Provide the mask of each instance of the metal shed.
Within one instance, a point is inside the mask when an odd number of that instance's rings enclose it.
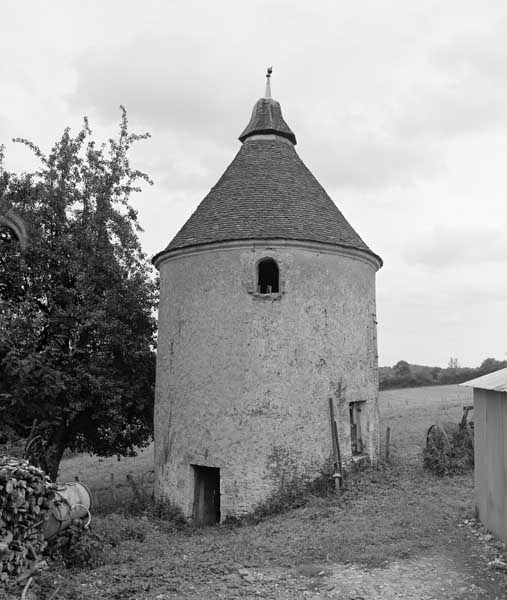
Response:
[[[483,524],[505,542],[507,542],[507,367],[495,372],[482,376],[461,384],[473,388],[474,405],[475,500],[478,517]]]

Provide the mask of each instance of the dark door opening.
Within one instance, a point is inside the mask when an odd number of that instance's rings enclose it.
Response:
[[[219,468],[192,465],[194,472],[194,498],[193,521],[198,526],[202,526],[213,525],[220,522],[220,472]]]
[[[353,455],[363,453],[363,444],[361,426],[361,413],[364,402],[351,402],[349,405],[349,409],[351,433],[351,449]]]

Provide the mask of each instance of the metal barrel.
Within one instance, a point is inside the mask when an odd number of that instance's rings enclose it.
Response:
[[[72,520],[79,518],[86,518],[90,519],[90,510],[92,506],[92,495],[89,489],[81,483],[77,482],[69,482],[58,486],[55,496],[54,505],[44,526],[44,537],[48,539],[52,538],[71,524]]]

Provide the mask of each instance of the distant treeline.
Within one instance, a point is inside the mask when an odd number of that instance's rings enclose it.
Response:
[[[464,367],[460,367],[458,360],[455,358],[451,358],[447,368],[435,367],[410,364],[402,359],[392,367],[379,367],[379,386],[381,390],[386,389],[449,384],[461,383],[497,370],[503,368],[507,367],[507,360],[499,361],[493,358],[486,358],[479,367],[474,368]]]

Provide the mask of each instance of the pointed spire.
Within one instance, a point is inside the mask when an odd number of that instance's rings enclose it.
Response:
[[[266,84],[266,88],[264,98],[266,98],[271,99],[271,95],[270,78],[273,70],[272,66],[271,66],[267,68],[266,80],[267,78]]]
[[[290,140],[294,144],[296,144],[296,137],[284,120],[282,115],[280,103],[271,98],[271,93],[270,80],[273,68],[271,66],[267,68],[266,80],[266,88],[264,97],[260,98],[255,104],[250,121],[238,139],[243,142],[249,137],[255,135],[278,135]]]

